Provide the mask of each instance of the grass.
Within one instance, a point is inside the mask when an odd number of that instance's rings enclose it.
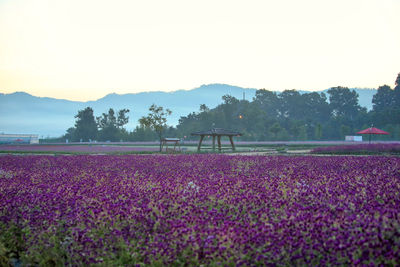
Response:
[[[340,155],[400,155],[400,144],[392,143],[385,144],[368,144],[346,145],[338,146],[318,147],[312,150],[311,153],[314,154]]]
[[[110,152],[103,152],[99,153],[87,152],[75,152],[55,151],[33,151],[35,150],[29,151],[14,151],[0,150],[0,154],[23,154],[30,155],[34,154],[47,155],[84,155],[99,154],[116,155],[143,154],[147,155],[148,154],[160,154],[160,153],[159,152],[149,151],[139,151],[119,152],[114,152],[116,151]],[[162,152],[161,154],[167,154],[168,153]]]
[[[285,154],[290,151],[311,150],[311,154],[340,155],[400,155],[400,150],[379,150],[363,149],[363,145],[349,145],[315,144],[259,144],[255,145],[249,144],[239,144],[235,143],[236,149],[234,152],[229,145],[225,144],[221,152],[219,152],[217,146],[215,152],[209,144],[202,146],[201,151],[197,151],[197,144],[187,144],[181,145],[181,151],[176,153],[183,154],[200,154],[223,153],[233,153],[238,154],[252,152],[273,152],[279,154]],[[16,154],[61,155],[84,155],[95,154],[118,155],[136,155],[141,154],[145,155],[152,154],[173,154],[175,153],[159,152],[158,150],[152,151],[70,151],[65,151],[59,150],[43,151],[33,149],[38,146],[47,146],[45,143],[44,145],[24,146],[25,151],[18,150],[18,151],[3,149],[0,148],[0,154]],[[88,147],[93,146],[113,146],[146,147],[155,147],[155,145],[147,144],[93,144],[57,144],[60,146],[84,146]],[[352,149],[341,149],[341,147],[349,147]],[[50,144],[53,146],[58,146],[56,145]]]

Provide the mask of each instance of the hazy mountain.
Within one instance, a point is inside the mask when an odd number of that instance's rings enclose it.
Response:
[[[249,88],[244,88],[222,84],[209,84],[190,90],[180,90],[172,92],[146,92],[131,94],[125,94],[121,95],[113,93],[97,100],[84,102],[64,100],[44,97],[36,97],[23,92],[18,92],[10,94],[0,94],[0,133],[23,133],[38,134],[45,137],[49,136],[54,137],[63,135],[68,128],[74,126],[75,116],[79,110],[89,106],[93,108],[96,116],[100,116],[102,112],[107,112],[110,107],[116,110],[126,108],[130,109],[129,118],[129,124],[125,126],[130,132],[136,126],[139,118],[147,114],[149,106],[154,103],[169,109],[173,111],[172,115],[168,120],[169,125],[176,125],[180,117],[199,110],[200,104],[206,104],[208,107],[213,108],[222,102],[221,96],[228,94],[240,99],[252,100],[257,89]],[[371,109],[371,100],[376,91],[375,89],[355,89],[359,95],[359,101],[361,105]]]
[[[38,134],[45,137],[49,136],[54,137],[61,136],[70,127],[74,126],[75,121],[74,117],[78,111],[88,106],[92,107],[96,116],[100,116],[102,112],[107,112],[110,107],[116,110],[126,108],[130,109],[129,118],[129,124],[125,127],[130,131],[136,126],[139,118],[147,114],[149,106],[154,103],[160,106],[171,109],[173,113],[168,119],[169,125],[176,125],[180,117],[199,110],[200,104],[205,104],[211,108],[215,107],[222,102],[221,96],[228,94],[240,99],[243,98],[244,91],[246,99],[250,100],[254,97],[256,89],[246,89],[239,87],[222,84],[212,84],[210,85],[204,85],[198,88],[190,90],[180,90],[173,92],[145,92],[133,94],[125,94],[121,95],[113,93],[97,100],[84,102],[64,100],[44,97],[36,97],[23,92],[18,92],[10,94],[0,94],[0,133],[25,133]]]

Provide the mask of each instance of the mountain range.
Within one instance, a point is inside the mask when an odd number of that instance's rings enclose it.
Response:
[[[172,114],[168,119],[168,124],[173,126],[177,125],[180,117],[185,116],[192,112],[198,112],[200,104],[206,104],[209,108],[213,108],[222,103],[222,96],[228,94],[239,99],[245,99],[251,101],[255,95],[257,89],[251,88],[245,88],[223,84],[209,84],[190,90],[180,90],[172,92],[147,92],[123,94],[109,94],[95,101],[86,101],[88,102],[64,100],[46,97],[36,97],[24,92],[17,92],[9,94],[0,93],[0,133],[6,133],[11,134],[16,133],[37,134],[41,137],[57,137],[63,135],[69,127],[73,127],[75,122],[74,116],[81,110],[87,107],[92,107],[96,116],[100,116],[103,112],[107,112],[110,107],[116,110],[126,108],[130,109],[129,118],[129,123],[125,126],[129,132],[134,129],[139,118],[146,115],[151,104],[155,104],[172,110]],[[365,89],[353,88],[359,95],[359,105],[366,107],[369,111],[372,107],[372,97],[376,93],[376,89]],[[300,91],[300,93],[305,93],[308,91]],[[321,91],[326,93],[326,90]]]

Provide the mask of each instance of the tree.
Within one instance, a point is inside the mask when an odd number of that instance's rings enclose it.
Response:
[[[395,82],[394,95],[395,102],[397,107],[399,107],[400,105],[400,72],[397,77]]]
[[[239,115],[236,119],[232,128],[236,129],[240,132],[243,132],[243,138],[250,140],[255,140],[261,133],[265,131],[264,123],[268,120],[264,110],[261,109],[259,105],[256,105],[245,100],[240,100],[240,111]]]
[[[161,151],[161,147],[162,137],[163,133],[167,127],[167,123],[166,125],[167,120],[167,116],[171,115],[172,111],[168,109],[163,110],[165,109],[163,107],[152,104],[149,109],[150,113],[145,117],[140,118],[139,121],[140,125],[151,129],[156,132],[159,138],[160,144],[160,153]]]
[[[318,123],[315,128],[315,138],[316,140],[320,140],[322,137],[322,125]]]
[[[395,90],[396,88],[400,89],[400,73],[399,73],[396,79],[395,84]]]
[[[341,138],[344,138],[346,135],[350,135],[352,132],[351,128],[349,126],[345,125],[341,125],[340,128],[340,132]]]
[[[280,112],[284,118],[299,119],[304,119],[305,104],[302,97],[298,91],[294,90],[284,90],[279,96],[280,104],[281,102],[280,108]]]
[[[373,110],[377,112],[380,112],[390,108],[395,108],[394,90],[393,90],[387,85],[383,85],[378,88],[377,92],[373,97],[372,101],[373,105]]]
[[[303,100],[304,105],[304,109],[303,113],[304,117],[303,120],[315,122],[319,123],[328,121],[329,120],[330,114],[330,110],[329,105],[327,101],[326,95],[323,93],[312,92],[310,93],[306,93],[301,96]]]
[[[115,112],[111,107],[107,113],[102,113],[102,116],[97,117],[97,124],[100,130],[99,135],[100,139],[103,140],[118,141],[124,131],[123,126],[129,122],[129,117],[125,116],[129,111],[129,109],[123,109],[118,111],[117,117],[115,116]]]
[[[71,141],[75,141],[77,140],[76,135],[76,128],[72,127],[71,127],[69,128],[68,128],[65,135],[64,136],[65,140]]]
[[[307,129],[306,125],[301,125],[299,128],[298,140],[304,141],[308,139]]]
[[[102,116],[97,117],[97,124],[100,130],[99,131],[99,136],[100,140],[107,141],[118,141],[118,139],[117,118],[115,117],[115,113],[113,109],[111,107],[108,112],[109,113],[102,113]]]
[[[77,115],[75,115],[76,120],[75,125],[76,130],[75,128],[74,134],[75,138],[79,140],[88,141],[95,138],[97,134],[97,127],[93,113],[93,109],[90,107],[88,107],[83,110],[79,110]]]
[[[129,122],[129,117],[125,115],[131,111],[128,109],[123,109],[118,111],[117,123],[117,127],[120,128],[121,128]]]
[[[227,128],[232,128],[232,126],[236,120],[236,119],[240,114],[241,110],[240,109],[240,101],[236,98],[230,95],[226,95],[222,96],[222,101],[223,99],[224,103],[218,106],[217,109],[221,114],[223,119],[219,121],[215,120],[214,122],[218,127]]]
[[[96,118],[98,126],[101,129],[112,126],[116,127],[116,119],[114,110],[111,107],[108,112],[109,113],[102,113],[102,116],[100,116]]]
[[[130,134],[130,140],[133,141],[154,141],[155,138],[157,138],[156,133],[150,129],[142,126],[136,126],[136,127]]]
[[[274,92],[264,89],[259,89],[261,90],[257,90],[254,99],[253,99],[255,104],[259,106],[261,109],[265,111],[267,117],[274,118],[274,119],[278,117],[279,104],[279,100],[277,95],[276,92]]]
[[[269,129],[269,131],[273,133],[275,138],[276,140],[278,136],[278,134],[279,132],[283,130],[282,129],[279,123],[277,122],[275,122]]]
[[[239,103],[239,100],[236,98],[232,96],[227,94],[227,95],[222,96],[222,99],[226,105],[235,104]]]
[[[333,87],[328,90],[330,105],[332,112],[332,116],[335,118],[341,117],[351,121],[355,118],[357,114],[361,109],[358,103],[358,95],[355,91],[348,88],[339,86],[340,87]]]
[[[211,111],[210,110],[209,107],[205,104],[201,104],[200,107],[200,113],[207,112]]]
[[[373,102],[373,111],[370,115],[371,120],[370,122],[379,127],[383,127],[388,124],[400,124],[400,83],[400,73],[395,82],[395,90],[391,89],[389,85],[384,85],[379,87],[377,93],[373,97],[372,104]]]

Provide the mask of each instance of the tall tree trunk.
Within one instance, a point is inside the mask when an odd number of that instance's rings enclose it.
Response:
[[[159,152],[162,152],[162,133],[160,133],[162,132],[158,133],[159,139],[159,143],[160,141],[159,146]]]

